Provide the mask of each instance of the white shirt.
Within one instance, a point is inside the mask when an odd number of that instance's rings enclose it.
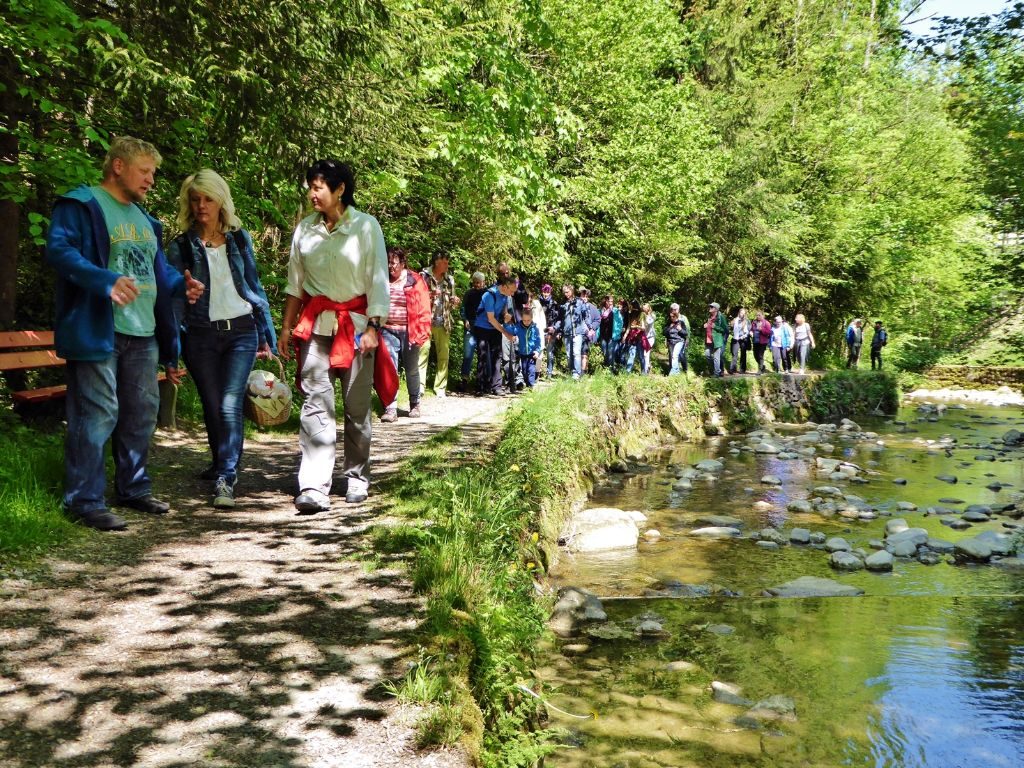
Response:
[[[252,306],[239,295],[228,263],[226,243],[216,247],[205,247],[209,272],[210,290],[209,309],[209,317],[210,321],[231,319],[252,313]]]
[[[793,331],[794,341],[797,342],[809,341],[810,331],[810,327],[808,323],[804,322],[793,326]]]
[[[356,332],[361,334],[365,329],[367,316],[385,319],[389,312],[390,302],[386,247],[380,225],[374,217],[348,206],[332,230],[327,230],[321,213],[315,213],[300,221],[293,236],[288,268],[287,294],[301,299],[304,291],[312,296],[323,295],[336,302],[346,302],[361,295],[366,295],[368,304],[367,315],[351,313]],[[321,314],[314,325],[313,333],[323,335],[333,335],[336,329],[336,314],[329,311]]]

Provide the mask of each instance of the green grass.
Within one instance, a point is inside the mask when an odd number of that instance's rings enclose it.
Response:
[[[0,454],[0,572],[29,561],[57,545],[84,533],[84,529],[70,521],[63,513],[61,507],[61,488],[63,473],[63,450],[61,436],[43,434],[19,423],[12,415],[2,424],[6,439],[5,449]]]

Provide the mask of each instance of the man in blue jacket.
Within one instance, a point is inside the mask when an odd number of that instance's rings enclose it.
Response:
[[[152,144],[127,136],[113,140],[103,166],[103,180],[98,186],[81,186],[60,197],[53,210],[46,251],[47,259],[57,272],[55,341],[57,353],[67,361],[67,380],[64,508],[69,515],[87,526],[101,530],[124,529],[126,521],[106,508],[104,450],[108,438],[112,440],[117,504],[152,514],[165,514],[170,505],[153,497],[146,465],[159,405],[156,365],[163,363],[170,381],[179,384],[179,344],[171,297],[183,294],[194,303],[205,289],[187,270],[183,276],[167,264],[161,244],[162,226],[139,206],[152,186],[161,157]]]

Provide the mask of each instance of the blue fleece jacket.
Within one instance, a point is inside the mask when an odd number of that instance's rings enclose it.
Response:
[[[109,269],[109,247],[108,230],[100,207],[89,187],[83,185],[60,197],[54,207],[47,240],[46,259],[57,270],[55,340],[56,352],[64,359],[95,362],[108,358],[114,350],[114,324],[111,291],[120,274]],[[184,278],[167,264],[162,247],[162,225],[143,210],[153,228],[158,246],[154,270],[157,286],[155,314],[159,361],[166,366],[178,366],[179,340],[172,307],[172,296],[184,294]]]

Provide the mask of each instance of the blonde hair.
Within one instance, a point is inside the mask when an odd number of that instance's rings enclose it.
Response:
[[[181,187],[179,198],[179,210],[177,218],[177,225],[183,231],[187,231],[192,227],[193,219],[190,202],[190,194],[194,191],[209,197],[220,206],[221,232],[240,229],[242,224],[236,214],[228,183],[217,173],[210,169],[203,169],[185,179]]]
[[[798,325],[799,324],[806,322],[806,318],[805,317],[802,313],[798,313],[795,317],[795,321]]]
[[[130,164],[139,157],[149,157],[153,159],[156,166],[160,166],[162,158],[155,146],[145,141],[129,136],[118,136],[112,141],[106,155],[102,168],[103,179],[110,178],[113,174],[113,164],[115,160],[120,160],[126,164]]]

